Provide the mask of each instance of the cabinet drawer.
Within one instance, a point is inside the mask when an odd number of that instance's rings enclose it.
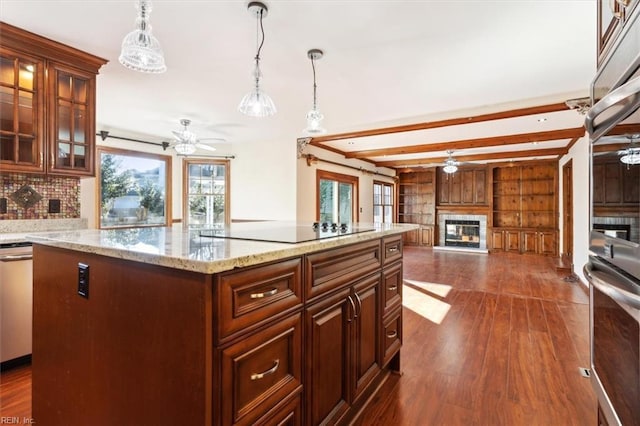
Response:
[[[305,293],[308,300],[348,284],[377,270],[381,267],[381,254],[380,239],[364,242],[312,254],[305,257]]]
[[[403,254],[402,251],[402,234],[390,237],[383,238],[382,242],[383,248],[383,264],[386,265],[391,263],[397,260],[402,259]],[[418,230],[419,233],[423,230]]]
[[[222,403],[222,424],[253,424],[291,394],[301,391],[302,347],[302,314],[295,314],[274,325],[250,336],[222,351],[221,358],[222,362],[221,369],[222,385],[220,390]]]
[[[400,349],[402,344],[402,306],[400,308],[384,320],[383,327],[382,345],[383,349],[383,367],[387,365],[387,364]]]
[[[297,306],[302,306],[302,264],[301,257],[289,260],[255,268],[244,269],[240,272],[234,272],[219,275],[215,286],[217,310],[219,316],[217,342],[228,341],[228,337],[239,331],[246,331],[263,321]]]
[[[392,310],[401,305],[402,301],[402,285],[403,281],[402,274],[402,261],[385,268],[383,271],[383,287],[382,291],[383,303],[383,315],[387,315]]]
[[[255,426],[297,426],[302,425],[301,397],[299,393],[290,398],[272,409],[269,413],[259,420],[255,422]]]

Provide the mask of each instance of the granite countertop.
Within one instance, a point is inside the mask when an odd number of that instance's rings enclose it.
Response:
[[[18,243],[27,241],[26,234],[33,234],[36,232],[45,232],[76,229],[86,229],[88,221],[84,218],[74,218],[70,219],[37,219],[15,220],[0,220],[0,244]]]
[[[300,243],[281,243],[207,237],[200,236],[201,229],[186,229],[182,226],[101,230],[78,230],[30,234],[26,238],[36,244],[58,247],[173,268],[204,273],[215,273],[240,267],[244,267],[353,243],[379,238],[383,236],[397,234],[417,229],[419,225],[407,224],[357,224],[371,227],[371,231]],[[232,228],[236,230],[267,229],[281,227],[285,224],[289,226],[296,226],[295,222],[232,223]]]

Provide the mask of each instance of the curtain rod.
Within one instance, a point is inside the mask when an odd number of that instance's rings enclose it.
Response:
[[[322,159],[317,157],[312,154],[301,154],[302,157],[306,158],[307,164],[309,166],[314,162],[320,161],[326,163],[343,167],[359,171],[368,174],[383,176],[389,178],[396,180],[398,179],[398,177],[381,173],[377,171],[371,171],[366,169],[362,167],[358,167],[347,165],[329,160]]]
[[[101,130],[95,136],[100,136],[103,141],[110,138],[128,141],[139,143],[147,144],[161,147],[165,150],[171,143],[164,141],[160,143],[153,142],[136,139],[118,136],[111,135],[108,131]],[[216,158],[231,159],[235,159],[235,155],[197,155],[196,157]],[[190,157],[192,156],[182,155],[178,154],[178,156],[185,157]]]

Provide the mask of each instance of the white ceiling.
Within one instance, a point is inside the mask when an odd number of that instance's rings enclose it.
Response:
[[[122,67],[117,60],[123,37],[134,28],[135,12],[133,0],[71,1],[0,0],[0,20],[110,60],[98,75],[97,130],[109,130],[112,134],[139,135],[153,141],[171,140],[171,130],[179,129],[179,118],[190,118],[199,137],[225,137],[230,144],[291,140],[301,136],[312,98],[312,69],[306,53],[309,48],[321,48],[326,55],[316,63],[319,107],[325,115],[325,128],[335,133],[463,116],[471,111],[495,111],[560,102],[573,97],[587,96],[589,84],[595,73],[596,0],[338,1],[268,1],[269,12],[264,22],[266,40],[262,52],[263,87],[277,105],[278,115],[261,119],[246,117],[237,111],[238,102],[251,87],[257,22],[247,11],[245,1],[153,1],[152,29],[164,49],[168,71],[158,75],[141,74]],[[565,111],[540,124],[535,116],[512,119],[511,123],[490,122],[432,130],[428,133],[400,134],[332,143],[343,151],[456,140],[581,126],[584,118],[573,111]]]

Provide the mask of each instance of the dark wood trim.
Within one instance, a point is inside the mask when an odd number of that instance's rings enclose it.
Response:
[[[483,154],[460,156],[455,156],[455,160],[462,162],[468,162],[516,158],[527,157],[560,156],[568,152],[567,148],[551,148],[549,149],[542,149],[526,151],[515,151]],[[427,164],[439,164],[445,161],[448,157],[431,157],[422,159],[401,160],[377,162],[376,167],[397,167]]]
[[[578,137],[584,136],[585,132],[584,127],[573,128],[541,132],[535,132],[520,134],[473,139],[442,142],[380,149],[349,152],[345,154],[346,158],[357,158],[388,155],[410,154],[450,150],[476,148],[536,142],[540,142]]]
[[[569,109],[564,102],[552,104],[491,113],[475,116],[468,116],[442,120],[412,124],[365,130],[316,137],[312,139],[312,143],[320,143],[339,140],[403,132],[430,129],[449,126],[475,123],[494,120],[561,111]]]
[[[488,217],[491,213],[491,209],[489,205],[483,206],[459,205],[441,205],[436,207],[437,215],[446,214],[470,214],[468,215],[486,214]]]
[[[225,192],[224,196],[225,210],[225,224],[228,225],[231,223],[230,210],[231,212],[230,199],[230,190],[231,186],[230,179],[230,160],[207,159],[199,158],[183,158],[182,165],[182,179],[183,183],[182,194],[182,217],[185,224],[188,224],[188,213],[189,191],[189,182],[188,178],[189,166],[194,164],[203,165],[220,165],[225,166]]]
[[[340,182],[352,184],[354,193],[353,198],[354,203],[352,207],[352,215],[356,223],[359,218],[359,177],[357,176],[343,174],[324,170],[316,169],[316,221],[320,220],[320,179],[339,181]]]

